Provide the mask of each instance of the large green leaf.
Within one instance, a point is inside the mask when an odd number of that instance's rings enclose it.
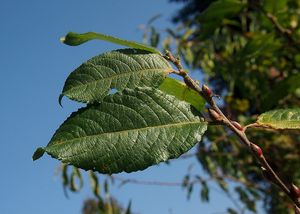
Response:
[[[91,32],[80,34],[73,32],[69,32],[66,36],[61,38],[61,41],[65,44],[73,46],[77,46],[89,41],[97,39],[97,40],[101,40],[121,45],[137,49],[145,50],[154,53],[161,54],[159,50],[150,46],[132,41],[130,41],[111,36],[99,33]]]
[[[256,123],[260,126],[272,128],[277,129],[300,129],[300,108],[296,108],[294,109],[279,109],[266,112],[259,116],[257,121]]]
[[[184,84],[181,82],[174,79],[170,78],[167,77],[160,86],[159,89],[167,93],[172,95],[181,100],[185,101],[189,103],[199,111],[202,111],[205,105],[205,100],[195,91],[189,88]]]
[[[138,86],[145,86],[158,87],[161,83],[167,74],[171,73],[172,67],[164,58],[157,54],[150,53],[147,51],[135,49],[123,49],[110,52],[94,57],[83,64],[69,75],[65,83],[60,99],[65,95],[71,99],[78,101],[92,103],[100,100],[107,95],[110,89],[116,89],[121,91],[125,88],[134,88]]]
[[[194,112],[190,105],[185,102],[177,100],[174,96],[168,95],[157,89],[144,87],[146,88],[127,89],[122,92],[106,96],[103,101],[97,104],[87,106],[74,113],[61,125],[52,138],[47,147],[38,149],[38,155],[34,154],[34,159],[40,158],[42,150],[65,163],[74,165],[87,170],[93,170],[105,173],[131,172],[144,169],[150,166],[169,159],[178,157],[193,147],[201,138],[207,127],[207,123]]]

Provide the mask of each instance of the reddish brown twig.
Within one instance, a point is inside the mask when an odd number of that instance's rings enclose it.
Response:
[[[245,133],[245,129],[241,126],[236,121],[232,121],[226,117],[217,105],[213,99],[214,95],[210,89],[210,88],[205,85],[202,86],[202,88],[193,80],[183,68],[181,64],[179,59],[175,58],[170,52],[166,52],[164,57],[175,65],[178,70],[176,74],[182,77],[187,86],[199,93],[206,101],[210,105],[209,114],[212,120],[223,125],[228,127],[233,133],[235,133],[240,140],[257,159],[261,165],[262,174],[268,174],[268,180],[282,189],[289,197],[293,202],[295,207],[300,208],[300,192],[299,188],[292,184],[288,185],[284,183],[282,179],[278,175],[269,164],[264,155],[262,150],[259,146],[252,142],[248,139]]]

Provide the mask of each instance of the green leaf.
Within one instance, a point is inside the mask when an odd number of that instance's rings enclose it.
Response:
[[[152,47],[157,47],[159,42],[160,36],[160,35],[153,26],[152,28],[151,26],[150,31],[150,43]]]
[[[38,148],[37,148],[32,157],[33,161],[37,160],[38,159],[43,156],[44,152],[45,152],[44,148],[40,147]]]
[[[200,197],[202,202],[208,202],[209,200],[209,189],[207,184],[204,180],[202,183],[202,187],[200,193]]]
[[[256,205],[254,200],[250,198],[248,194],[245,190],[244,188],[238,186],[238,187],[235,188],[235,190],[239,196],[239,197],[241,201],[242,202],[246,205],[247,209],[252,211],[252,212],[256,213]]]
[[[71,174],[70,181],[70,190],[74,192],[78,192],[83,186],[83,179],[79,169],[77,167],[73,167],[73,170]],[[78,180],[78,186],[76,180]]]
[[[264,109],[267,110],[277,105],[280,100],[292,93],[296,91],[296,89],[300,87],[300,73],[298,73],[288,76],[288,77],[277,84],[276,85],[273,90],[272,90],[268,93],[266,93],[264,101]]]
[[[189,184],[187,187],[187,199],[190,200],[193,190],[193,184]]]
[[[239,0],[217,0],[219,1],[215,1],[212,3],[210,5],[201,15],[201,19],[202,19],[205,21],[209,21],[218,19],[222,19],[226,17],[230,17],[234,16],[238,13],[244,8],[245,4]]]
[[[239,57],[239,60],[244,61],[249,60],[252,58],[254,58],[262,55],[263,56],[274,54],[274,52],[278,50],[281,46],[280,42],[277,40],[273,34],[269,33],[270,34],[257,34],[253,36],[251,40],[248,41],[246,45],[242,48],[237,56]]]
[[[69,75],[65,83],[60,100],[64,95],[73,100],[84,102],[92,103],[96,101],[100,101],[103,97],[107,95],[110,89],[116,89],[121,91],[125,88],[134,88],[138,86],[145,86],[158,87],[164,79],[166,75],[170,73],[172,69],[171,65],[162,57],[156,54],[153,54],[146,51],[134,49],[123,49],[110,52],[94,57],[83,64]]]
[[[131,211],[131,207],[132,201],[130,200],[127,207],[125,214],[131,214],[132,212]]]
[[[45,149],[46,152],[54,158],[58,159],[65,163],[87,170],[92,170],[110,174],[124,171],[127,172],[142,170],[150,166],[169,159],[178,157],[193,147],[201,138],[207,127],[207,123],[194,112],[190,105],[158,90],[153,88],[136,88],[135,90],[127,89],[120,93],[109,95],[103,99],[103,101],[94,105],[89,105],[72,114],[59,128],[54,135]]]
[[[95,197],[99,199],[101,198],[100,193],[100,187],[97,175],[94,172],[90,171],[89,172],[90,184],[93,191]]]
[[[200,18],[201,26],[201,30],[203,34],[202,37],[210,36],[214,31],[216,28],[220,27],[220,26],[222,22],[225,18],[231,18],[235,16],[245,7],[245,3],[244,3],[239,0],[219,0],[212,3],[211,3],[209,7],[201,13]]]
[[[287,4],[288,1],[286,0],[275,0],[277,1],[271,0],[264,0],[263,3],[263,7],[266,11],[271,13],[275,15],[277,15],[277,13],[282,13],[283,11],[285,12]]]
[[[238,212],[237,212],[233,209],[232,208],[228,208],[227,211],[228,214],[238,214]]]
[[[190,179],[190,175],[185,175],[185,177],[183,179],[182,183],[182,187],[187,187],[189,184]]]
[[[89,41],[97,39],[97,40],[101,40],[117,44],[124,46],[130,47],[132,48],[144,50],[152,53],[156,53],[161,55],[160,51],[155,48],[151,47],[147,45],[132,41],[130,41],[111,36],[99,33],[91,32],[80,34],[73,32],[69,32],[66,36],[61,38],[61,41],[65,44],[72,46],[77,46]]]
[[[170,78],[167,77],[160,86],[159,89],[169,94],[174,96],[180,100],[181,100],[185,101],[189,103],[195,108],[199,111],[202,111],[205,105],[205,100],[195,91],[189,88],[184,84],[181,82],[174,79]]]
[[[259,126],[271,128],[276,129],[300,129],[300,108],[296,108],[294,109],[279,109],[266,112],[259,116],[257,122],[255,123]]]
[[[105,194],[109,196],[109,184],[107,179],[105,179],[104,184],[104,190]]]
[[[67,198],[68,198],[68,196],[67,187],[69,186],[70,180],[69,182],[68,169],[68,165],[64,164],[62,164],[61,167],[61,176],[63,187],[64,193]]]

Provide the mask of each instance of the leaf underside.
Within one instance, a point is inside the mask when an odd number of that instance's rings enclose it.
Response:
[[[267,127],[275,129],[300,129],[300,108],[296,108],[294,109],[279,109],[266,112],[259,116],[257,122],[256,122],[258,125]]]
[[[66,96],[73,100],[90,103],[102,100],[102,98],[108,94],[110,89],[114,89],[121,91],[127,88],[134,88],[138,86],[145,86],[158,87],[164,79],[166,75],[171,72],[171,66],[164,58],[157,54],[153,54],[146,51],[134,49],[123,49],[110,52],[94,57],[83,64],[70,74],[65,83],[60,99],[60,102],[63,96]]]
[[[160,86],[159,89],[162,91],[166,92],[166,93],[174,96],[180,100],[181,100],[185,101],[189,103],[200,112],[202,111],[205,105],[205,101],[195,90],[191,89],[183,83],[177,80],[167,77]]]
[[[190,105],[156,89],[144,87],[146,88],[126,89],[122,93],[118,93],[105,97],[102,102],[94,105],[89,105],[72,114],[58,129],[47,146],[43,149],[53,157],[60,160],[65,163],[87,170],[92,170],[110,174],[124,171],[127,172],[142,170],[150,166],[169,159],[178,157],[193,147],[201,138],[208,125],[198,116]]]

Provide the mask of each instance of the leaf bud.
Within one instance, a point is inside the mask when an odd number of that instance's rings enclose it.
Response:
[[[231,121],[232,125],[236,128],[241,131],[243,131],[243,127],[236,121]]]
[[[211,90],[207,85],[203,84],[202,87],[202,91],[204,95],[208,97],[212,97],[213,94]]]
[[[300,199],[300,190],[296,185],[292,184],[290,190],[290,191],[293,196],[294,197],[298,199]]]
[[[210,115],[211,119],[218,121],[222,120],[221,119],[220,113],[219,115],[215,110],[211,109],[208,109],[209,117]]]
[[[254,151],[256,155],[260,158],[262,157],[263,153],[261,148],[257,145],[253,143],[251,143],[251,147],[252,151]]]

